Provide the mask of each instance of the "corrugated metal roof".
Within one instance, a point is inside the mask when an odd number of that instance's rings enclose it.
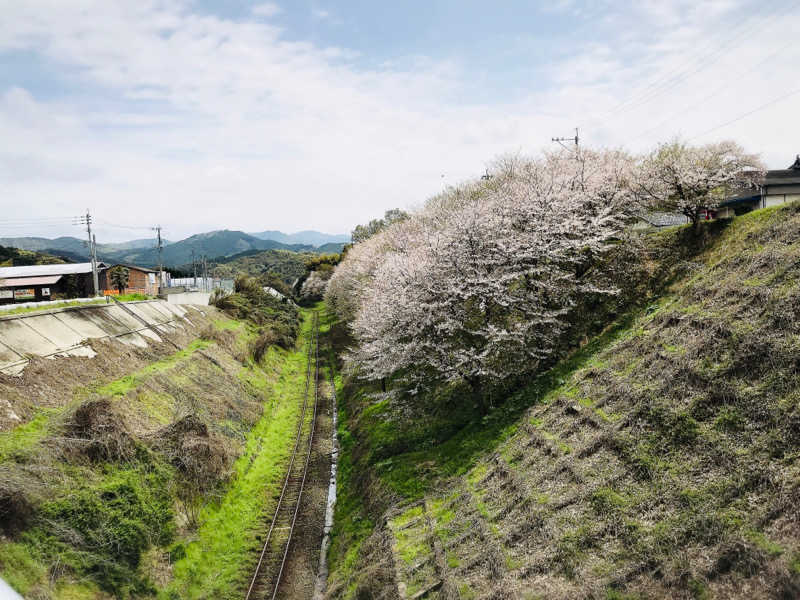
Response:
[[[57,283],[63,276],[61,275],[51,275],[53,276],[29,277],[5,278],[0,278],[0,288],[4,288],[21,286],[50,285]]]
[[[639,214],[639,218],[653,226],[658,227],[662,227],[686,224],[688,221],[687,217],[680,213],[652,212]]]
[[[59,275],[80,274],[91,273],[91,263],[86,263],[64,264],[42,265],[11,267],[0,267],[0,279],[15,277],[31,277],[40,276]],[[106,264],[98,262],[98,269],[105,268]]]

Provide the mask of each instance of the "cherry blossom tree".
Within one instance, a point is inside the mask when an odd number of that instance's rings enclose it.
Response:
[[[757,155],[747,153],[735,142],[727,141],[699,146],[690,146],[684,142],[677,140],[659,146],[642,160],[636,187],[640,198],[647,208],[683,213],[696,227],[705,211],[715,208],[734,191],[757,187],[764,174],[764,167]]]
[[[577,157],[566,153],[549,154],[538,160],[504,159],[496,163],[492,179],[468,182],[431,199],[422,211],[369,239],[370,245],[357,244],[333,276],[327,295],[340,312],[352,315],[352,329],[358,345],[348,358],[362,377],[374,380],[392,377],[406,384],[406,390],[413,392],[442,382],[467,381],[485,410],[484,385],[532,371],[553,355],[565,325],[564,317],[584,293],[614,293],[579,278],[585,263],[604,251],[623,225],[623,209],[631,200],[632,159],[623,153],[582,151]]]
[[[330,271],[319,271],[315,270],[310,273],[303,283],[300,293],[300,297],[309,300],[318,300],[322,298],[329,280],[330,275]]]

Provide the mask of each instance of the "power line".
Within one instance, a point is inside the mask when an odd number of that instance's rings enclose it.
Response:
[[[647,86],[639,93],[620,103],[611,109],[595,117],[589,119],[588,124],[611,116],[623,109],[627,111],[644,105],[673,88],[679,83],[691,76],[707,68],[719,60],[727,48],[741,38],[744,34],[754,32],[764,27],[776,18],[794,9],[800,2],[795,2],[788,11],[771,12],[769,16],[765,16],[759,25],[753,26],[745,22],[736,29],[736,33],[725,42],[721,43],[710,42],[709,46],[714,50],[704,56],[693,56],[683,63],[677,69],[673,69]],[[692,65],[697,65],[692,69]]]
[[[138,226],[122,225],[111,223],[107,221],[97,221],[107,227],[123,229],[136,230],[152,230],[152,227],[144,226]]]
[[[769,60],[797,42],[793,38],[790,42],[782,46],[769,54],[759,62],[753,65],[748,69],[742,72],[737,73],[734,79],[731,79],[719,86],[711,93],[699,100],[688,104],[682,109],[674,113],[655,126],[633,137],[628,141],[633,141],[638,139],[661,128],[667,123],[675,118],[686,114],[717,95],[732,83],[736,82],[756,69]]]
[[[29,224],[59,224],[64,223],[73,222],[77,219],[74,217],[44,218],[35,218],[22,219],[18,219],[0,220],[0,225],[9,225],[20,224],[24,225]]]
[[[735,118],[720,124],[712,128],[690,138],[686,141],[691,141],[734,123],[779,102],[784,99],[800,93],[800,88],[777,97],[747,112],[740,115]]]

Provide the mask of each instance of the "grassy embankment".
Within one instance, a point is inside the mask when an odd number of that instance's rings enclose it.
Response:
[[[200,518],[201,523],[192,541],[185,546],[185,556],[174,565],[175,581],[170,584],[164,597],[187,598],[238,598],[252,573],[263,533],[265,515],[272,514],[295,437],[305,383],[306,351],[311,331],[311,311],[306,311],[297,348],[289,353],[272,347],[263,359],[265,375],[258,379],[258,385],[265,396],[271,398],[269,408],[248,435],[244,451],[234,465],[234,481],[220,501],[206,506]]]
[[[509,397],[501,407],[482,420],[458,403],[458,390],[442,391],[433,414],[407,422],[391,413],[389,405],[369,401],[369,390],[347,382],[340,393],[342,456],[330,585],[335,597],[369,597],[401,583],[407,594],[438,585],[430,597],[577,598],[791,598],[800,596],[800,362],[800,208],[797,204],[758,211],[736,219],[686,263],[683,273],[658,299],[628,314],[574,354]]]
[[[272,501],[263,489],[279,478],[295,425],[304,359],[302,342],[292,351],[269,347],[257,364],[250,353],[261,331],[234,319],[219,319],[199,339],[183,349],[120,378],[79,389],[68,406],[43,410],[27,423],[0,435],[0,507],[3,535],[0,539],[0,574],[27,597],[79,598],[132,597],[238,597],[254,541],[253,530],[261,511]]]

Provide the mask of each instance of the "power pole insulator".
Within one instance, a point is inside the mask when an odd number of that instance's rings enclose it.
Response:
[[[553,137],[550,141],[558,143],[567,150],[571,149],[563,144],[563,142],[573,142],[575,146],[575,153],[579,152],[579,140],[580,142],[579,133],[579,128],[575,127],[575,137]]]

